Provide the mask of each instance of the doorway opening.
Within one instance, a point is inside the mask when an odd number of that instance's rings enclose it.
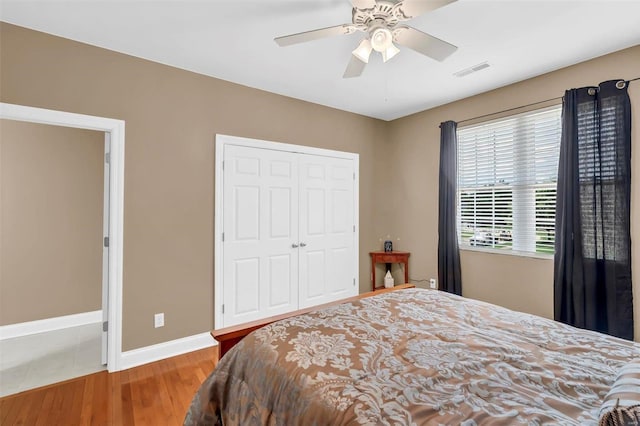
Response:
[[[124,164],[124,121],[112,119],[10,104],[0,103],[0,119],[11,121],[42,124],[101,132],[104,137],[104,151],[100,154],[103,160],[103,189],[100,210],[104,219],[100,226],[102,249],[98,255],[102,262],[102,267],[100,272],[102,283],[98,310],[75,315],[65,315],[54,318],[45,325],[52,330],[62,328],[71,321],[84,321],[93,324],[93,332],[87,329],[78,331],[86,339],[94,335],[96,331],[100,333],[101,348],[100,361],[111,372],[120,370],[122,344],[121,340],[122,330],[122,259]],[[38,320],[0,326],[0,338],[11,337],[12,333],[16,335],[29,334],[29,327],[42,327]],[[53,252],[56,248],[56,241],[42,241],[37,244],[43,244]],[[67,338],[82,340],[81,336]],[[0,251],[9,249],[0,246]],[[81,320],[76,315],[85,315]]]

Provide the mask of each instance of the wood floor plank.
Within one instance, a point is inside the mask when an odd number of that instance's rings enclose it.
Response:
[[[119,426],[123,424],[123,418],[122,414],[123,404],[123,396],[121,382],[123,376],[127,372],[115,372],[115,373],[108,375],[109,381],[109,386],[108,393],[111,397],[111,406],[109,412],[108,422],[110,424]]]
[[[17,425],[28,425],[27,421],[29,417],[29,414],[41,408],[43,394],[27,394],[22,404],[19,405],[19,410],[17,411],[15,419],[11,420],[10,424]]]
[[[133,419],[134,419],[134,424],[145,424],[146,420],[145,413],[145,404],[143,394],[142,396],[141,384],[144,379],[142,372],[143,372],[142,367],[134,368],[129,372],[131,387]]]
[[[93,399],[94,385],[95,381],[94,380],[95,376],[108,373],[100,372],[90,376],[86,377],[84,381],[84,385],[81,400],[81,409],[79,421],[80,424],[90,424],[93,408],[91,404]]]
[[[4,400],[0,400],[0,423],[1,425],[8,424],[6,420],[13,407],[15,403],[15,399],[6,399]]]
[[[215,367],[218,357],[217,348],[213,347],[124,371],[113,373],[101,372],[56,384],[0,398],[0,425],[123,425],[181,425],[191,400],[197,389]]]
[[[71,405],[71,411],[68,415],[72,418],[80,418],[82,411],[82,403],[83,399],[84,389],[86,385],[86,381],[78,381],[74,384],[73,397],[73,401]],[[46,423],[43,423],[44,426]]]
[[[3,418],[2,425],[8,424],[7,425],[15,423],[14,419],[15,419],[20,409],[22,401],[17,399],[13,399],[9,400],[5,399],[5,401],[0,401],[0,408],[3,408],[6,404],[7,408],[7,412],[3,412]]]
[[[109,417],[108,413],[111,402],[110,394],[108,396],[108,373],[95,376],[95,382],[94,387],[93,400],[91,404],[92,408],[92,413],[91,424],[101,425],[107,423]]]
[[[54,406],[57,410],[56,414],[56,418],[60,418],[68,415],[72,415],[72,405],[75,398],[75,383],[71,382],[66,384],[62,387],[53,389],[55,393],[54,400]]]
[[[67,384],[62,385],[62,386],[54,388],[50,388],[44,396],[44,400],[46,401],[48,396],[51,395],[53,396],[51,405],[48,410],[49,414],[48,417],[53,424],[53,419],[59,419],[65,416],[65,405],[66,407],[65,399],[71,403],[73,400],[73,392],[69,393],[69,385]],[[43,406],[40,410],[40,414],[41,413],[45,412],[44,405]],[[71,394],[71,398],[67,397]]]
[[[48,391],[44,394],[43,403],[42,402],[41,412],[45,412],[52,413],[54,410],[54,406],[55,392]],[[41,425],[45,426],[47,423],[47,421],[52,421],[46,419],[44,415],[39,415],[36,420],[35,425]],[[49,418],[53,417],[50,413]]]
[[[154,376],[158,377],[158,394],[161,400],[161,404],[160,404],[164,411],[164,415],[166,420],[166,424],[174,424],[179,420],[176,417],[176,399],[174,398],[170,389],[167,385],[166,376],[166,371],[159,363],[154,363],[152,367],[154,371]]]
[[[135,425],[135,420],[133,416],[134,408],[131,387],[129,383],[125,383],[121,388],[122,392],[122,408],[120,420],[122,425]]]

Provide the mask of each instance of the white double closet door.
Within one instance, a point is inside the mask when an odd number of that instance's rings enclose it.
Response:
[[[223,301],[222,328],[352,296],[359,292],[356,285],[355,220],[355,165],[353,159],[339,158],[225,144],[223,172]]]

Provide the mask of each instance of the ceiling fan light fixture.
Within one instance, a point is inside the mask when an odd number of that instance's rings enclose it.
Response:
[[[384,27],[377,27],[371,31],[371,44],[373,49],[381,53],[387,50],[393,43],[393,36],[391,32],[388,28]]]
[[[369,58],[372,50],[372,46],[369,39],[363,39],[362,41],[356,49],[352,51],[352,54],[364,63],[368,63]]]
[[[392,58],[400,52],[400,48],[399,50],[395,45],[391,44],[386,50],[382,52],[383,63],[384,62],[386,62]]]

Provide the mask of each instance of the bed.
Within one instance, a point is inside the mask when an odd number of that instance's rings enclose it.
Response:
[[[621,368],[640,355],[640,344],[562,324],[554,321],[434,290],[411,288],[354,300],[278,321],[257,329],[239,341],[221,360],[195,396],[185,419],[187,425],[221,424],[228,425],[270,424],[283,425],[397,424],[486,425],[597,424],[601,406]]]

